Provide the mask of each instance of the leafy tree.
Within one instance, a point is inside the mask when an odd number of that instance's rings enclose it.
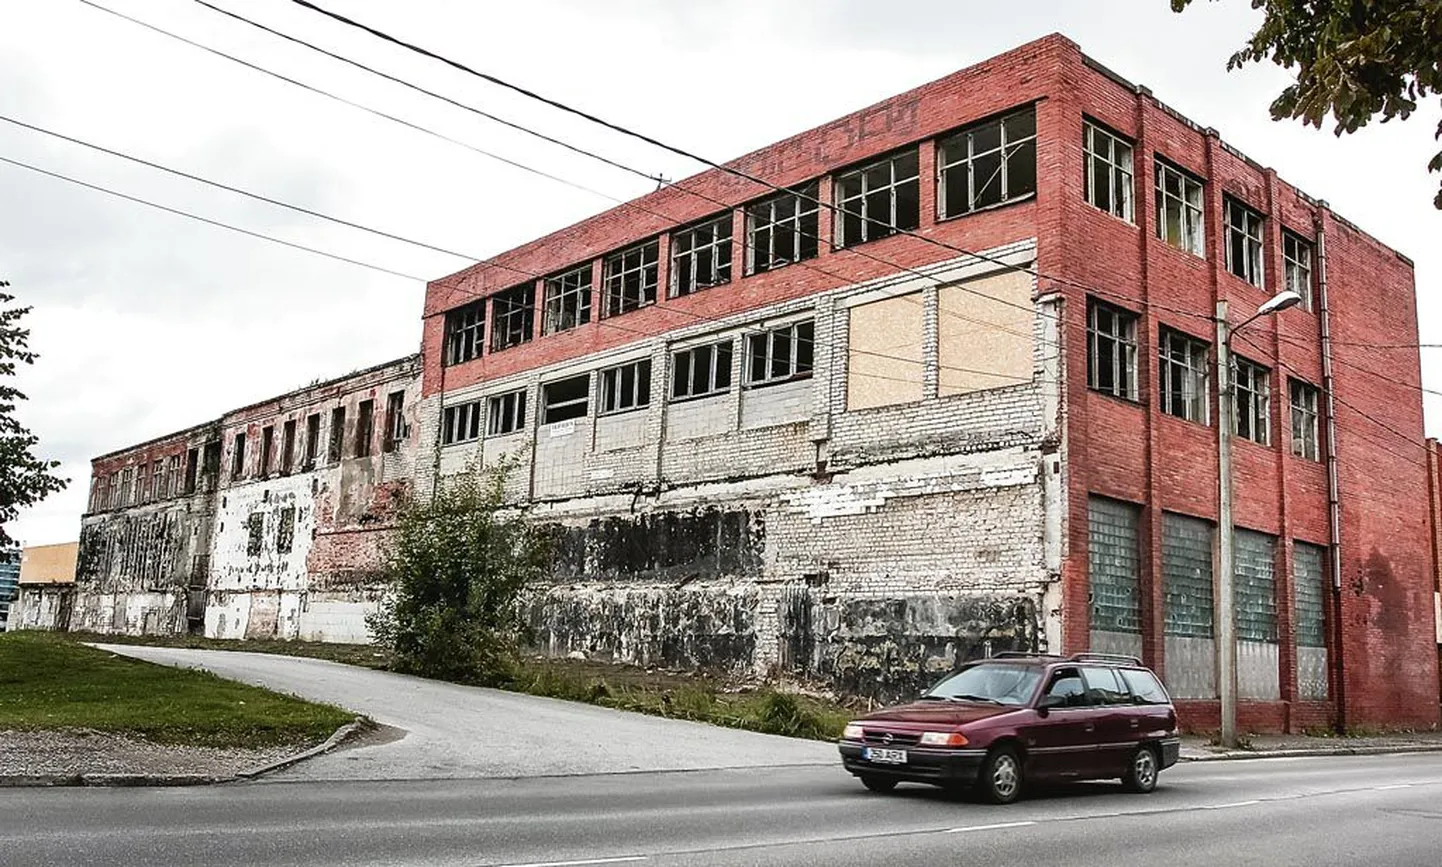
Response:
[[[513,675],[520,632],[519,595],[526,584],[542,577],[549,562],[549,536],[545,529],[529,522],[524,511],[504,506],[503,483],[516,464],[512,461],[485,469],[473,467],[445,482],[431,499],[410,498],[401,505],[396,534],[386,554],[385,570],[392,582],[392,595],[368,621],[378,643],[392,650],[396,670],[453,681],[489,685],[504,685]]]
[[[1289,70],[1297,68],[1296,82],[1283,90],[1270,106],[1273,119],[1294,118],[1320,128],[1328,113],[1335,119],[1335,134],[1355,132],[1380,113],[1383,122],[1396,117],[1407,118],[1422,100],[1442,91],[1442,0],[1252,0],[1252,8],[1265,9],[1265,20],[1243,48],[1230,57],[1228,69],[1268,59]],[[1173,11],[1183,11],[1194,0],[1170,0]],[[1442,171],[1441,151],[1428,164],[1429,171]],[[1442,210],[1441,190],[1433,201]],[[1435,136],[1442,140],[1441,123]]]
[[[28,397],[10,384],[19,364],[31,365],[39,357],[28,349],[30,331],[19,326],[19,321],[30,311],[31,307],[10,307],[16,298],[4,291],[11,284],[0,279],[0,545],[9,546],[14,542],[4,528],[17,518],[21,508],[33,506],[50,494],[62,490],[69,481],[53,475],[52,471],[60,466],[59,462],[38,459],[31,451],[39,440],[15,418],[16,404]]]

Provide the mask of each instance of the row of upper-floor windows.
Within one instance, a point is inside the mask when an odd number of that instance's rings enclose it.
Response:
[[[230,452],[230,480],[245,479],[249,473],[262,479],[276,473],[287,475],[299,469],[303,473],[320,465],[322,453],[326,463],[338,463],[344,457],[368,457],[374,452],[376,427],[374,399],[364,399],[357,404],[352,434],[347,441],[347,407],[338,405],[330,411],[330,422],[323,440],[321,412],[306,415],[303,434],[298,426],[299,419],[288,419],[283,422],[278,438],[275,424],[261,426],[259,433],[255,465],[251,466],[249,459],[252,438],[244,430],[233,435]],[[388,394],[380,446],[383,453],[396,452],[408,437],[410,429],[405,416],[405,391],[395,391]]]
[[[594,263],[585,263],[453,309],[446,314],[443,362],[451,366],[532,340],[540,312],[539,334],[550,335],[657,303],[662,281],[659,239],[652,239],[601,257],[597,285]],[[1036,128],[1034,107],[1028,106],[938,139],[936,146],[936,196],[938,220],[1033,197],[1036,189]],[[920,228],[921,187],[919,149],[915,146],[831,175],[833,221],[830,243],[835,250]],[[763,273],[818,257],[821,247],[821,180],[816,179],[741,207],[745,232],[742,266],[746,275]],[[733,215],[728,211],[670,233],[666,296],[674,299],[733,281]],[[599,306],[592,302],[599,289]]]
[[[1154,158],[1155,236],[1175,248],[1206,257],[1205,181],[1159,155]],[[1087,202],[1127,222],[1135,223],[1134,145],[1129,139],[1086,119],[1083,143]],[[1222,207],[1225,266],[1230,273],[1259,288],[1265,288],[1265,218],[1259,211],[1234,196],[1224,194]],[[1301,295],[1305,309],[1313,306],[1313,244],[1299,233],[1283,227],[1281,252],[1283,287]]]
[[[192,494],[203,484],[211,484],[218,473],[220,456],[219,443],[213,442],[202,448],[196,447],[148,461],[142,461],[110,473],[95,475],[92,479],[89,508],[92,512],[147,503]]]
[[[586,417],[593,412],[600,417],[649,408],[654,396],[651,358],[540,383],[538,424],[548,425]],[[809,319],[743,334],[741,381],[745,388],[758,388],[811,377],[814,359],[814,321]],[[443,446],[467,442],[486,436],[502,436],[523,430],[527,425],[527,391],[521,389],[446,406],[442,412],[440,437]],[[727,338],[670,352],[670,382],[665,394],[674,402],[724,395],[731,390],[736,338]]]
[[[1095,299],[1089,299],[1087,312],[1088,386],[1095,391],[1135,402],[1142,399],[1138,373],[1138,314]],[[1161,412],[1204,425],[1210,425],[1213,362],[1210,343],[1175,329],[1161,326],[1158,333],[1157,362],[1157,393]],[[1266,445],[1271,445],[1272,370],[1234,353],[1232,368],[1233,434]],[[1298,378],[1287,378],[1292,454],[1311,460],[1320,460],[1319,415],[1320,389]]]

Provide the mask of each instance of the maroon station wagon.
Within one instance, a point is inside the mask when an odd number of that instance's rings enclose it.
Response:
[[[1128,790],[1148,793],[1156,787],[1159,772],[1177,762],[1180,745],[1175,708],[1159,679],[1136,658],[1087,652],[1069,657],[1006,653],[962,666],[914,702],[873,713],[846,726],[839,748],[845,768],[871,790],[885,793],[904,780],[955,789],[974,787],[985,799],[1002,804],[1017,800],[1027,782],[1120,779]]]

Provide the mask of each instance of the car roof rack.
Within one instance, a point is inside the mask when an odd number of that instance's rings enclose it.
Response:
[[[1049,654],[1037,652],[1017,651],[1004,651],[976,661],[984,661],[987,659],[1013,659],[1028,658],[1051,659],[1060,659],[1061,657],[1055,654]]]
[[[1122,662],[1138,666],[1143,666],[1142,660],[1136,656],[1124,654],[1093,652],[1079,652],[1069,657],[1067,661],[1087,661]]]

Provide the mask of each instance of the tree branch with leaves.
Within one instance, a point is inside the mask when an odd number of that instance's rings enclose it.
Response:
[[[20,320],[31,311],[31,307],[13,307],[15,297],[5,291],[11,284],[0,279],[0,545],[7,546],[15,543],[5,528],[18,518],[20,509],[34,506],[51,494],[64,489],[69,481],[52,474],[60,465],[58,461],[41,460],[32,452],[39,439],[22,425],[16,415],[17,405],[28,397],[13,384],[19,365],[33,365],[39,356],[27,348],[31,331],[20,326]]]

